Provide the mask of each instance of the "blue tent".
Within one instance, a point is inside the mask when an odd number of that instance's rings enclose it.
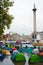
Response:
[[[33,49],[32,51],[32,48],[27,48],[26,51],[28,53],[32,53]]]
[[[26,52],[26,49],[22,47],[21,47],[17,50],[20,52]]]
[[[0,61],[3,61],[5,57],[6,56],[0,53]]]

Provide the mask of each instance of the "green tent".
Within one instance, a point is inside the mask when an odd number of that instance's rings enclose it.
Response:
[[[14,61],[26,61],[26,59],[24,55],[20,53],[18,55],[17,53],[14,59]]]
[[[32,54],[28,60],[29,63],[41,62],[39,61],[41,60],[39,55],[35,54]]]

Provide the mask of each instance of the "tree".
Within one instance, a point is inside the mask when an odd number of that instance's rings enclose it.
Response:
[[[9,29],[10,27],[11,22],[12,23],[13,16],[8,13],[10,12],[8,12],[11,6],[13,6],[13,3],[15,3],[9,0],[0,0],[0,39],[2,35],[3,34],[6,27]]]

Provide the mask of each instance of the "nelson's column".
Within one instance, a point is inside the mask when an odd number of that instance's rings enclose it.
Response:
[[[35,5],[34,3],[34,8],[32,9],[34,17],[33,21],[34,19],[34,30],[32,36],[33,39],[36,39],[36,35],[37,37],[36,32],[36,10],[37,10],[35,6]]]

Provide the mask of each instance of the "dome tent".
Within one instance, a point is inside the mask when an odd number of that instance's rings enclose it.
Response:
[[[24,53],[22,52],[26,52],[26,49],[22,47],[21,46],[18,50],[18,51]]]
[[[28,48],[27,47],[26,52],[32,54],[33,51],[32,48]]]
[[[12,52],[14,53],[11,54],[11,60],[14,61],[14,59],[17,53],[18,55],[19,51],[16,50]]]
[[[1,53],[0,54],[0,61],[3,61],[5,57],[5,55]]]
[[[21,53],[20,53],[16,55],[14,59],[14,61],[26,61],[26,60],[25,56]]]
[[[2,53],[3,54],[9,56],[10,56],[10,52],[8,50],[4,50],[3,48]]]
[[[25,60],[26,62],[25,56],[23,54],[16,52],[18,53],[13,54],[11,58],[11,59],[14,64],[15,65],[19,65],[17,64],[21,65],[19,64],[24,65],[25,65]]]
[[[32,54],[28,60],[28,62],[32,64],[32,63],[36,63],[41,61],[40,56],[37,54]]]
[[[33,49],[33,53],[35,54],[39,54],[39,50],[37,49]]]

